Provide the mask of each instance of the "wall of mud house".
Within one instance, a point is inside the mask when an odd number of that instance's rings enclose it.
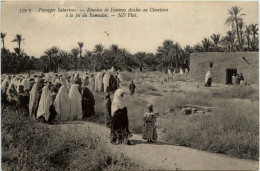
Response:
[[[259,53],[257,52],[204,52],[202,53],[191,53],[190,56],[190,70],[191,78],[195,80],[200,82],[205,80],[205,75],[210,68],[210,64],[212,61],[213,65],[213,68],[211,69],[213,74],[213,82],[221,83],[225,84],[226,82],[226,69],[237,69],[238,74],[243,73],[246,84],[247,83],[251,84],[258,83],[259,73]]]

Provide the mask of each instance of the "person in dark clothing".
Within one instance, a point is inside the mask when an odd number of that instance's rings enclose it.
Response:
[[[83,117],[81,118],[85,119],[88,118],[93,115],[95,114],[95,110],[94,105],[95,107],[95,101],[93,93],[86,87],[83,88],[82,101],[82,105]]]
[[[130,94],[133,95],[136,87],[134,83],[133,84],[133,80],[132,79],[130,86],[129,85]]]
[[[114,93],[118,88],[118,86],[116,78],[111,74],[110,77],[109,82],[110,92]]]
[[[109,128],[111,128],[111,106],[112,102],[111,101],[110,95],[108,92],[105,96],[105,102],[106,116],[106,126]]]
[[[52,101],[53,103],[57,95],[59,90],[62,85],[60,82],[56,82],[52,88],[51,91],[51,95]],[[51,104],[50,109],[49,108],[50,113],[48,121],[49,124],[54,124],[56,116],[57,116],[57,113],[53,104]],[[51,85],[48,86],[51,87]]]
[[[116,90],[112,104],[111,111],[112,120],[111,125],[110,140],[112,144],[120,144],[124,143],[128,145],[129,145],[133,144],[128,140],[131,136],[131,134],[129,130],[129,123],[127,113],[127,109],[124,98],[124,93],[125,93],[123,89],[120,89]]]

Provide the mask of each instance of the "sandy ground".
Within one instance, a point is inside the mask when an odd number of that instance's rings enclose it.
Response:
[[[123,153],[134,161],[144,166],[149,169],[172,170],[237,170],[258,170],[259,166],[258,162],[249,160],[237,159],[229,157],[224,155],[196,150],[191,148],[176,146],[166,143],[162,142],[148,143],[142,140],[140,135],[135,134],[130,139],[135,144],[130,146],[122,145],[113,145],[109,143],[109,131],[106,127],[96,124],[88,122],[80,121],[76,121],[74,122],[70,122],[69,125],[81,125],[76,127],[82,131],[87,132],[87,130],[94,134],[95,134],[101,138],[113,152],[121,152]],[[52,126],[54,127],[58,126],[67,131],[68,124],[63,124]]]

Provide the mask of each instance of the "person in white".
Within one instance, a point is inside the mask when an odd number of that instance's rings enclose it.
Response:
[[[45,85],[42,90],[42,92],[40,100],[38,109],[37,114],[37,119],[39,119],[42,115],[47,123],[48,119],[49,121],[50,111],[49,111],[51,104],[52,106],[51,94],[49,88],[49,86],[47,85]]]
[[[63,84],[60,88],[56,97],[53,104],[57,113],[57,120],[63,121],[72,120],[73,118],[72,114],[71,116],[71,111],[70,106],[71,108],[70,98],[66,88]]]
[[[77,84],[73,84],[70,89],[69,94],[69,96],[71,104],[71,115],[72,115],[74,119],[82,119],[82,97],[79,91],[78,86]]]

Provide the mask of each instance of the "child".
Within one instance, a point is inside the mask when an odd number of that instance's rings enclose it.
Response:
[[[158,114],[159,113],[154,113],[153,110],[153,104],[152,106],[151,104],[147,106],[148,111],[145,113],[143,118],[144,122],[144,127],[143,134],[142,138],[148,142],[152,142],[157,140],[157,135],[155,121],[156,123],[156,118]]]

